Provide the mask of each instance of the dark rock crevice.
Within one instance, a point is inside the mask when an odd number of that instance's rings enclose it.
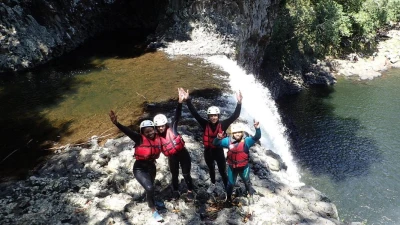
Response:
[[[0,72],[19,71],[32,68],[64,54],[76,48],[89,38],[104,32],[111,32],[117,29],[142,29],[148,31],[154,30],[158,26],[159,15],[163,13],[167,0],[129,1],[124,0],[116,1],[110,0],[64,1],[32,0],[26,1],[11,0],[0,3]]]

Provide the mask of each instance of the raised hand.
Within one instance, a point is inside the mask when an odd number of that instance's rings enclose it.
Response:
[[[240,91],[236,92],[236,96],[238,103],[241,103],[243,98],[241,91],[239,90]]]
[[[257,130],[260,126],[259,123],[259,121],[256,121],[254,118],[253,123],[254,121],[254,126]]]
[[[225,134],[223,130],[222,132],[218,133],[217,136],[218,139],[223,139],[225,136]]]
[[[182,88],[178,88],[179,93],[180,97],[182,94],[183,100],[187,100],[189,97],[189,91],[188,89],[185,93],[185,90]]]
[[[182,88],[178,88],[178,102],[181,103],[185,100],[185,95],[183,90],[182,92],[183,89]]]
[[[116,113],[115,115],[114,111],[110,110],[109,114],[110,120],[111,120],[113,124],[117,124],[118,123]]]

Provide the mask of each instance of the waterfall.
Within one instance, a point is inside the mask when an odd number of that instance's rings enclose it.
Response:
[[[236,61],[230,59],[225,56],[219,55],[213,55],[215,56],[206,57],[206,61],[220,68],[229,74],[229,81],[232,91],[241,91],[243,96],[242,107],[240,118],[247,121],[247,130],[250,134],[254,134],[253,119],[255,119],[260,122],[262,136],[260,140],[262,146],[280,155],[282,159],[288,167],[287,172],[288,177],[285,178],[291,183],[300,181],[300,176],[290,150],[290,144],[285,134],[286,129],[282,122],[276,105],[268,89],[255,79],[254,75],[248,74],[241,68],[237,65]],[[237,101],[235,95],[229,97],[229,100],[235,102]]]
[[[290,151],[290,145],[285,134],[286,129],[283,125],[274,100],[272,99],[270,91],[254,78],[253,74],[247,74],[235,61],[228,59],[225,55],[238,57],[246,67],[248,71],[253,71],[254,67],[258,67],[261,61],[266,43],[270,36],[272,28],[274,13],[278,8],[278,2],[258,0],[256,1],[241,1],[237,2],[223,1],[196,1],[186,9],[190,16],[181,15],[182,19],[176,22],[165,34],[170,37],[174,37],[162,50],[171,56],[180,55],[186,55],[198,57],[204,56],[205,60],[230,74],[230,84],[233,91],[241,90],[243,98],[241,118],[247,121],[249,133],[253,134],[253,118],[260,121],[262,132],[261,145],[279,154],[288,167],[287,174],[282,180],[287,180],[291,183],[301,180]],[[232,104],[236,104],[236,97],[229,94],[228,98]],[[180,36],[190,36],[182,42]],[[234,20],[230,15],[236,15]]]

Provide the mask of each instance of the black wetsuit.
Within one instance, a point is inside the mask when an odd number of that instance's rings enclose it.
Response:
[[[146,191],[146,196],[148,205],[151,209],[155,207],[154,200],[154,183],[156,175],[156,171],[155,160],[136,160],[133,167],[133,173],[136,179]],[[129,128],[124,126],[117,122],[116,126],[124,133],[129,137],[135,142],[135,146],[139,146],[142,142],[142,135],[134,131]]]
[[[183,176],[187,185],[188,190],[193,191],[193,184],[192,179],[190,174],[191,168],[191,160],[190,155],[187,149],[184,148],[176,153],[168,157],[169,168],[172,175],[172,186],[174,191],[178,191],[179,183],[178,176],[179,178],[179,164],[181,167]],[[182,103],[178,103],[175,113],[175,118],[172,120],[170,125],[166,129],[171,129],[175,136],[178,136],[179,134],[177,130],[179,120],[180,120],[182,109]],[[165,138],[168,130],[164,130],[166,131],[162,134],[159,133],[159,136]]]
[[[214,161],[217,163],[218,169],[223,181],[226,188],[228,180],[226,170],[226,162],[223,149],[221,146],[216,148],[205,148],[204,155],[205,161],[209,169],[210,178],[212,183],[215,184],[215,176]],[[202,118],[198,113],[191,102],[190,97],[187,101],[188,108],[193,116],[195,118],[205,132],[207,123],[214,132],[219,122],[221,125],[221,129],[225,132],[230,125],[240,116],[241,107],[241,103],[238,102],[234,112],[230,117],[223,121],[219,121],[215,124],[213,124],[207,119]]]

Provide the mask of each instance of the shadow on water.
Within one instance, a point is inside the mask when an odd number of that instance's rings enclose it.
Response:
[[[342,118],[334,114],[335,107],[326,101],[334,91],[333,87],[316,87],[299,94],[285,97],[277,101],[282,117],[290,131],[289,136],[291,140],[293,149],[293,154],[298,164],[304,169],[308,170],[316,176],[325,175],[329,176],[333,181],[340,182],[352,177],[362,176],[368,174],[370,168],[373,163],[380,162],[382,158],[376,142],[370,138],[358,135],[363,128],[359,120],[351,118]]]
[[[37,159],[49,153],[40,149],[47,149],[53,144],[45,140],[57,140],[57,136],[68,132],[69,122],[65,123],[59,128],[54,127],[50,121],[49,121],[40,114],[40,108],[55,104],[63,98],[62,95],[66,92],[74,92],[74,87],[81,84],[76,83],[72,77],[56,77],[56,74],[49,74],[55,76],[53,80],[48,80],[46,75],[45,77],[34,75],[30,72],[14,75],[2,75],[0,83],[0,103],[2,107],[0,113],[1,153],[0,151],[1,167],[0,177],[16,172],[17,177],[23,175],[27,169],[34,167]]]
[[[99,59],[115,57],[124,58],[138,57],[147,51],[143,43],[147,31],[114,32],[108,35],[102,35],[93,39],[73,52],[52,61],[33,70],[19,73],[10,73],[0,74],[0,131],[1,135],[0,148],[0,179],[12,176],[20,178],[26,175],[29,170],[35,167],[42,157],[51,152],[44,149],[50,148],[60,137],[69,135],[69,128],[73,120],[66,121],[56,125],[42,115],[43,110],[57,105],[64,99],[66,94],[74,94],[79,86],[89,85],[89,82],[76,79],[75,75],[90,71],[103,69],[100,63],[92,64],[93,58]]]

